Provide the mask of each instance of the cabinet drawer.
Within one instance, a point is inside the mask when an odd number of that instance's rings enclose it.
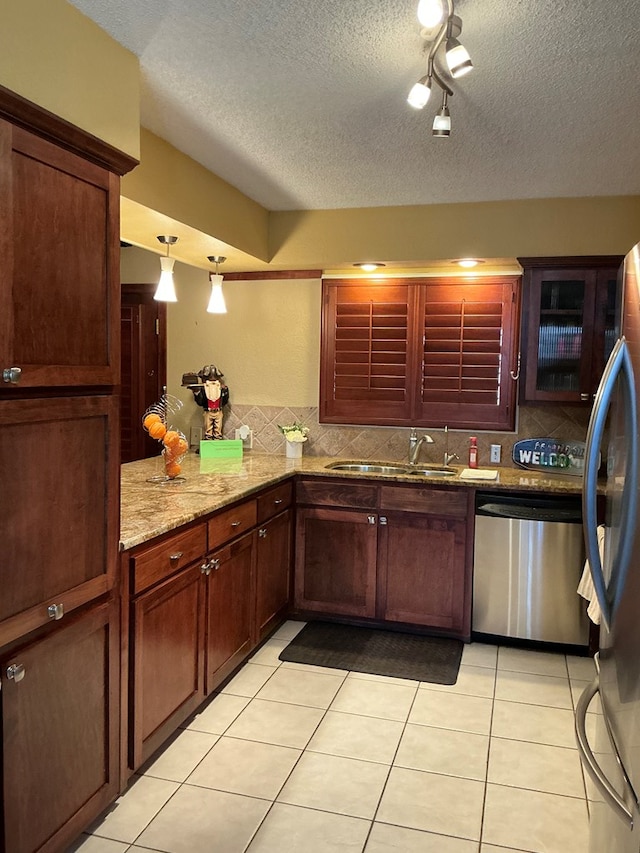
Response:
[[[292,482],[289,481],[269,490],[257,498],[257,523],[260,524],[287,508],[291,504],[292,498]]]
[[[363,485],[332,481],[303,480],[298,482],[296,492],[296,501],[300,504],[323,505],[371,509],[375,509],[377,505],[377,496],[378,486],[371,484]]]
[[[206,526],[202,524],[196,527],[177,534],[146,550],[133,558],[133,593],[137,594],[145,589],[169,576],[194,561],[203,557],[206,551]]]
[[[249,500],[237,506],[219,513],[208,521],[208,542],[210,551],[217,548],[229,540],[245,532],[257,524],[257,500]]]
[[[465,518],[467,514],[468,490],[463,488],[450,491],[442,489],[428,488],[418,488],[411,486],[406,488],[389,486],[381,486],[380,510],[396,510],[411,511],[451,517]]]

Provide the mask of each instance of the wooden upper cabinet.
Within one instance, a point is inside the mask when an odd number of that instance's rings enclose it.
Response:
[[[516,363],[519,310],[519,277],[484,277],[480,280],[458,279],[409,279],[384,283],[342,280],[324,281],[321,371],[321,422],[414,426],[450,426],[458,428],[513,429],[515,421],[515,383],[510,374]]]
[[[66,386],[110,386],[119,384],[119,177],[108,169],[0,119],[0,244],[3,260],[0,270],[0,394],[20,388],[42,388]],[[16,367],[21,373],[15,385],[8,371]]]
[[[523,327],[526,331],[526,347],[523,353],[523,380],[521,384],[523,399],[527,401],[591,403],[608,357],[615,341],[615,312],[618,269],[623,258],[605,257],[548,258],[519,258],[525,270],[526,307]]]
[[[337,280],[323,282],[323,315],[321,371],[321,421],[335,423],[403,424],[409,421],[412,407],[411,346],[415,313],[413,290],[405,283],[368,283]]]

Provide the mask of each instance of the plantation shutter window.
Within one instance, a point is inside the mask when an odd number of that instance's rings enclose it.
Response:
[[[434,282],[422,287],[420,305],[422,333],[420,405],[416,416],[420,422],[432,421],[435,413],[439,421],[461,428],[512,429],[514,424],[515,384],[510,374],[514,359],[514,326],[517,319],[517,280],[485,279],[475,283]]]
[[[517,324],[519,313],[519,279],[515,277],[486,277],[472,281],[464,279],[412,279],[377,282],[338,280],[323,282],[323,309],[320,422],[381,425],[431,426],[507,430],[515,428],[515,383],[510,374],[517,349]]]
[[[414,320],[411,288],[404,284],[373,284],[324,282],[323,341],[321,412],[327,422],[384,424],[389,423],[405,423],[411,414],[410,373],[409,364],[410,330]]]

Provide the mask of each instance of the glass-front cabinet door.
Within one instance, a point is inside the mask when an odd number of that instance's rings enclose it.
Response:
[[[525,280],[528,291],[528,308],[524,379],[524,399],[528,401],[545,401],[591,403],[603,369],[614,342],[614,324],[617,270],[615,266],[600,268],[596,267],[559,267],[525,269]]]

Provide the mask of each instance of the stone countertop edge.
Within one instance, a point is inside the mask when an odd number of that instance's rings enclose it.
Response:
[[[415,485],[476,489],[484,491],[499,490],[575,495],[582,492],[582,478],[558,473],[533,471],[512,467],[490,466],[499,473],[495,480],[460,480],[459,475],[465,466],[457,466],[458,475],[454,477],[423,477],[413,474],[375,475],[332,470],[325,467],[333,463],[355,461],[345,458],[304,456],[300,459],[290,459],[283,456],[246,453],[242,460],[204,460],[209,465],[226,470],[201,471],[201,461],[198,455],[189,453],[182,463],[182,481],[163,483],[148,482],[148,478],[162,474],[164,470],[159,456],[122,465],[121,500],[120,551],[126,551],[298,474],[364,481],[411,483]],[[376,464],[374,460],[367,460],[367,464]]]

